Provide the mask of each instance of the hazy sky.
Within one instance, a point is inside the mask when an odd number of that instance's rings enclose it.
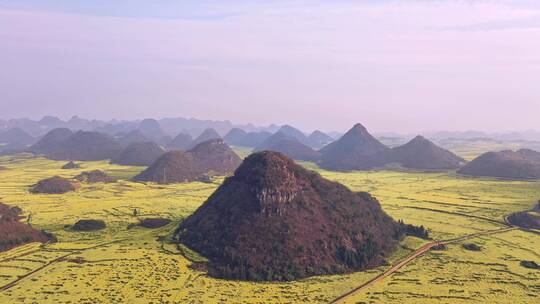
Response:
[[[253,122],[257,124],[289,123],[304,129],[343,130],[360,121],[374,131],[418,132],[428,130],[462,130],[473,129],[494,131],[540,129],[540,0],[510,0],[324,1],[260,1],[98,0],[0,0],[0,118],[25,117],[35,118],[49,113],[68,119],[71,115],[107,119],[158,118],[175,116],[230,120],[236,123]]]

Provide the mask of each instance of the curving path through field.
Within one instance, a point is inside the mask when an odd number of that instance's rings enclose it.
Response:
[[[347,293],[340,296],[331,302],[332,304],[343,303],[344,301],[357,294],[389,276],[430,250],[434,247],[440,245],[445,245],[460,242],[471,238],[505,232],[518,229],[517,227],[509,227],[500,229],[484,231],[468,235],[453,239],[432,242],[424,245],[416,250],[408,256],[384,272]]]

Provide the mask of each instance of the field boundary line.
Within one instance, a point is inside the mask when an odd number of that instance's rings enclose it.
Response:
[[[359,286],[333,300],[330,304],[335,304],[342,303],[350,297],[355,295],[377,283],[390,276],[419,257],[423,255],[434,247],[442,245],[452,244],[476,237],[505,232],[518,229],[519,228],[514,227],[501,228],[503,229],[489,230],[467,235],[452,239],[432,242],[424,245],[417,249],[404,259],[385,271]]]
[[[3,286],[0,286],[0,292],[3,292],[15,286],[21,281],[42,270],[60,261],[64,261],[66,257],[76,254],[79,254],[85,251],[98,248],[112,244],[117,243],[124,241],[129,240],[129,239],[124,239],[116,240],[104,243],[98,244],[97,245],[81,249],[74,250],[69,253],[56,258],[37,268],[29,272],[24,275],[19,277],[15,280]]]
[[[507,226],[511,226],[508,223],[503,220],[499,220],[487,217],[480,216],[468,214],[466,213],[454,212],[437,209],[423,207],[413,206],[401,206],[401,207],[421,210],[425,210],[435,212],[443,213],[452,215],[461,216],[478,219],[491,222],[494,223]]]

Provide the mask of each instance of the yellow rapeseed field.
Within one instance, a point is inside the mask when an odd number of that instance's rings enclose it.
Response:
[[[166,242],[168,238],[182,219],[192,213],[221,184],[222,178],[218,178],[211,184],[197,182],[184,184],[162,185],[129,182],[130,178],[144,168],[112,165],[107,162],[84,162],[81,169],[63,170],[59,168],[65,163],[27,155],[0,157],[0,164],[9,170],[0,171],[0,201],[23,209],[33,227],[49,231],[57,236],[59,242],[51,244],[28,244],[0,254],[0,303],[327,303],[382,272],[390,266],[384,266],[368,271],[344,275],[315,277],[289,283],[254,283],[212,279],[204,273],[190,267],[191,261],[186,258],[195,255]],[[540,272],[524,268],[519,265],[520,260],[540,260],[540,235],[516,230],[467,240],[483,247],[481,252],[467,251],[458,243],[449,245],[447,250],[431,251],[385,280],[350,299],[351,303],[535,303],[540,295]],[[540,197],[540,181],[508,181],[466,178],[450,173],[433,173],[382,171],[339,173],[320,170],[312,164],[303,164],[318,171],[325,177],[343,183],[355,191],[368,191],[380,200],[384,210],[393,217],[415,225],[424,225],[435,239],[449,239],[481,231],[501,228],[506,214],[531,208]],[[27,189],[38,180],[56,175],[70,177],[89,169],[100,169],[119,179],[116,183],[83,184],[77,191],[61,195],[30,194]],[[75,232],[68,227],[80,219],[103,219],[107,224],[107,229],[95,232]],[[158,229],[135,227],[128,230],[128,225],[138,222],[139,217],[159,217],[171,218],[173,223]],[[398,250],[389,260],[390,264],[399,260],[427,241],[408,237],[402,241]]]

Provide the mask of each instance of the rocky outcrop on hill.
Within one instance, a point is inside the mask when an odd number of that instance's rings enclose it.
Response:
[[[343,273],[371,268],[380,265],[393,250],[402,234],[400,225],[383,212],[378,201],[367,193],[354,193],[341,184],[324,179],[318,173],[304,169],[280,153],[265,151],[250,155],[235,172],[234,176],[229,177],[196,212],[182,222],[175,233],[175,239],[210,259],[209,272],[214,277],[258,281],[262,280],[277,281],[292,280],[314,275]]]

